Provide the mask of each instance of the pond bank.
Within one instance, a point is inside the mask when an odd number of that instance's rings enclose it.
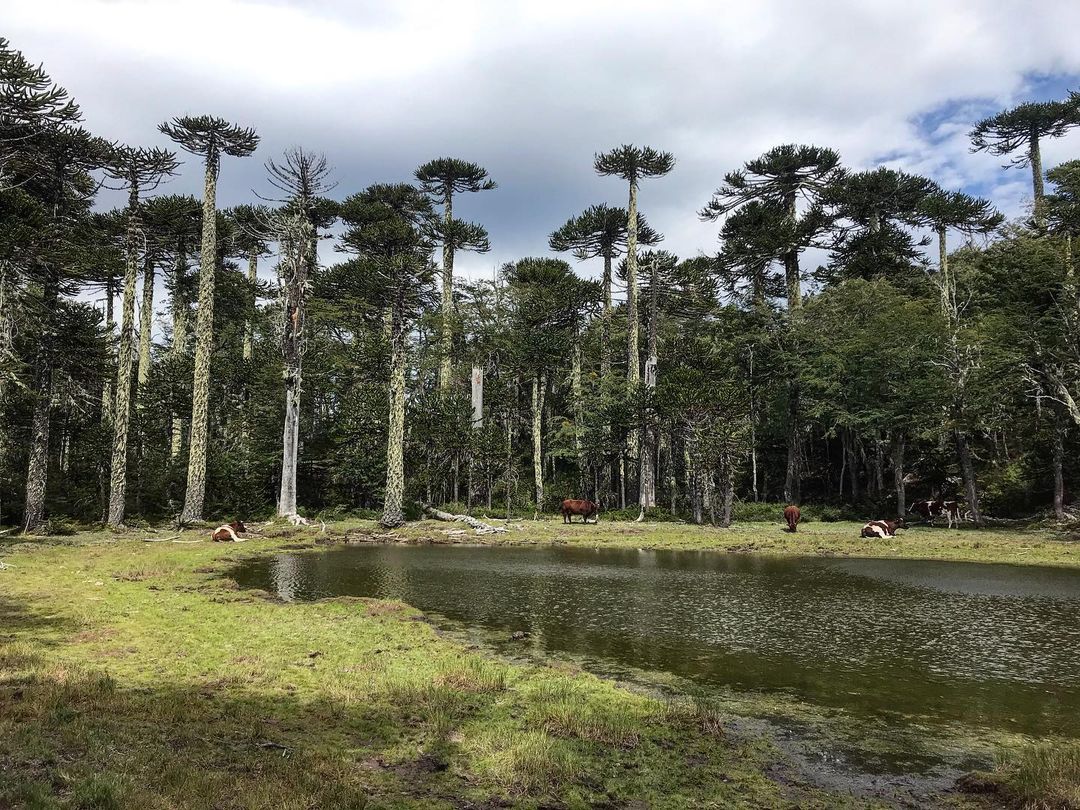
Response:
[[[278,552],[287,546],[342,541],[347,533],[385,534],[366,523],[311,530],[284,529],[242,545],[142,543],[141,538],[172,536],[166,532],[94,533],[40,543],[9,542],[0,552],[8,568],[0,572],[0,796],[15,807],[117,806],[122,807],[436,807],[561,806],[628,807],[855,807],[876,805],[873,785],[860,798],[821,788],[799,774],[799,765],[738,714],[756,715],[752,706],[702,698],[658,699],[589,675],[573,664],[500,660],[464,640],[442,636],[417,611],[401,603],[364,599],[284,605],[253,592],[240,592],[221,573],[243,556]],[[523,542],[597,542],[597,538],[567,537],[553,520],[538,533],[512,530]],[[663,541],[659,531],[612,532],[604,543],[642,546]],[[446,524],[424,523],[394,534],[403,540],[442,539]],[[723,547],[712,537],[693,538],[694,526],[670,535],[674,547]],[[934,797],[937,805],[977,806],[978,799],[951,792]],[[761,715],[789,714],[799,723],[797,706],[758,707]],[[179,539],[198,539],[201,529]]]

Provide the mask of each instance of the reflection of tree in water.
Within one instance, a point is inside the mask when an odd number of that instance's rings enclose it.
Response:
[[[527,630],[534,649],[583,657],[600,673],[627,667],[670,672],[705,684],[790,692],[815,702],[858,710],[974,720],[1017,730],[1064,730],[1062,718],[1080,711],[1080,690],[1072,666],[1080,646],[1080,575],[1011,570],[1007,579],[988,580],[985,567],[921,561],[800,559],[698,552],[566,548],[512,549],[380,547],[351,549],[275,560],[272,580],[282,598],[306,599],[342,593],[400,600],[450,619],[501,633]]]

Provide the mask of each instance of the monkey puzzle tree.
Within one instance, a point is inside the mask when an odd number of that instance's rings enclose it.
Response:
[[[213,345],[213,310],[216,266],[218,253],[216,191],[221,155],[241,157],[253,154],[260,140],[253,129],[240,127],[213,116],[184,116],[159,125],[159,130],[189,152],[203,157],[205,168],[197,316],[195,334],[196,339],[189,446],[187,483],[182,519],[192,521],[202,520],[205,496],[210,368]]]
[[[41,131],[33,136],[33,156],[18,166],[9,165],[14,181],[44,208],[41,227],[32,244],[25,247],[23,268],[32,275],[28,278],[40,292],[31,299],[24,299],[25,314],[34,319],[37,336],[30,389],[33,399],[23,525],[25,531],[32,532],[42,525],[47,481],[50,423],[53,395],[53,367],[59,347],[57,341],[61,325],[61,296],[70,286],[79,265],[79,232],[85,225],[97,185],[89,175],[108,161],[111,145],[80,127],[62,127]]]
[[[605,380],[611,372],[610,338],[612,311],[612,260],[625,252],[628,238],[628,215],[626,209],[599,204],[590,207],[581,214],[570,219],[549,236],[549,247],[558,252],[571,252],[580,262],[601,256],[604,262],[602,282],[603,286],[600,357],[601,375]],[[637,244],[649,246],[659,243],[664,237],[649,226],[642,214],[638,213],[637,222]]]
[[[772,212],[780,211],[780,216],[773,218],[772,225],[776,228],[780,251],[774,258],[781,260],[784,266],[789,310],[797,309],[801,303],[799,254],[808,247],[815,246],[819,237],[831,227],[831,221],[820,202],[823,192],[843,175],[839,155],[832,149],[803,145],[785,144],[771,149],[759,157],[747,162],[743,168],[726,174],[724,183],[700,212],[702,220],[714,220],[754,201],[770,204]],[[800,216],[798,208],[801,199],[806,208]]]
[[[445,393],[449,389],[452,378],[452,363],[451,356],[454,328],[453,305],[453,277],[454,257],[457,250],[487,252],[490,248],[486,231],[481,226],[453,219],[453,198],[455,194],[493,190],[498,186],[489,176],[487,171],[479,165],[455,158],[442,157],[429,161],[416,169],[414,175],[424,193],[437,203],[442,205],[443,215],[437,234],[443,248],[443,259],[440,310],[440,341],[439,390]]]
[[[156,187],[165,178],[174,174],[178,164],[174,153],[158,148],[149,149],[122,146],[114,149],[105,170],[107,175],[121,184],[115,188],[128,191],[125,270],[119,350],[111,471],[108,524],[116,527],[123,523],[126,499],[128,439],[134,344],[134,325],[136,284],[139,263],[140,247],[146,236],[141,221],[140,194]]]
[[[230,209],[228,213],[235,227],[233,239],[234,248],[247,259],[247,280],[251,290],[248,316],[245,320],[242,354],[244,361],[251,361],[253,350],[253,315],[257,306],[258,270],[259,259],[269,254],[271,211],[267,206],[242,204]]]
[[[284,363],[285,407],[280,491],[278,505],[278,516],[296,515],[296,501],[302,364],[305,346],[304,336],[308,295],[318,259],[317,245],[319,218],[326,206],[320,204],[321,197],[337,185],[329,181],[330,168],[324,156],[297,148],[286,151],[282,162],[266,161],[270,184],[287,195],[282,209],[274,213],[268,224],[279,246],[278,272],[282,301],[281,346]]]
[[[600,176],[617,176],[627,181],[629,185],[626,246],[627,266],[627,329],[628,387],[632,390],[641,379],[639,351],[639,327],[637,307],[637,245],[639,240],[638,189],[641,179],[666,175],[674,168],[675,160],[671,153],[659,151],[651,147],[638,147],[631,144],[620,146],[605,153],[596,154],[593,167]]]
[[[403,524],[404,473],[405,386],[407,339],[412,324],[429,299],[434,270],[431,259],[436,231],[436,223],[430,199],[419,189],[407,184],[377,184],[341,202],[340,217],[346,228],[338,249],[358,257],[345,265],[369,304],[385,311],[390,350],[389,394],[390,398],[385,496],[380,524],[388,528]]]
[[[1080,126],[1080,95],[1074,92],[1067,101],[1027,102],[979,121],[970,133],[973,152],[985,151],[994,156],[1007,156],[1023,149],[1021,154],[1011,157],[1005,167],[1030,168],[1032,173],[1033,197],[1033,216],[1036,226],[1041,229],[1045,225],[1043,172],[1040,145],[1041,139],[1060,137],[1073,127]]]
[[[785,243],[785,224],[788,220],[781,208],[772,203],[754,200],[741,206],[726,218],[720,234],[722,247],[715,266],[718,276],[731,296],[759,311],[764,310],[769,300],[784,296],[787,288],[785,278],[769,271],[777,256],[783,255]]]
[[[1076,299],[1076,284],[1074,260],[1073,238],[1080,233],[1080,160],[1074,160],[1063,163],[1046,173],[1048,178],[1054,185],[1054,192],[1045,197],[1045,209],[1050,231],[1061,238],[1064,244],[1063,261],[1069,283],[1073,288],[1073,303],[1080,307],[1080,303]]]

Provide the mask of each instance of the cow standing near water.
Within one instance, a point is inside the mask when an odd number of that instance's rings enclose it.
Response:
[[[913,502],[908,511],[922,516],[923,522],[933,526],[935,519],[944,514],[947,518],[949,528],[960,525],[960,501],[953,500],[949,501],[932,499],[926,499]]]
[[[864,525],[860,533],[860,537],[865,538],[882,538],[895,537],[897,529],[905,529],[906,525],[902,518],[887,520],[873,520]]]
[[[787,531],[793,533],[797,532],[797,526],[801,519],[801,513],[799,507],[794,505],[789,505],[783,510],[783,515],[787,525]]]
[[[567,499],[562,501],[561,508],[564,523],[572,523],[572,515],[580,515],[583,519],[586,524],[591,516],[594,523],[598,523],[598,513],[601,503],[588,500]]]

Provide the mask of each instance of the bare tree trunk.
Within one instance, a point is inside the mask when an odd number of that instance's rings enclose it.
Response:
[[[721,526],[725,528],[731,527],[734,495],[734,470],[730,454],[725,451],[721,460],[722,492],[723,501],[722,505]]]
[[[981,529],[984,523],[980,507],[978,488],[967,435],[961,429],[954,429],[954,437],[966,495],[975,525]]]
[[[31,422],[30,449],[25,491],[23,531],[30,534],[40,528],[44,521],[44,503],[47,484],[49,436],[53,389],[53,354],[55,350],[56,326],[54,321],[59,295],[60,278],[57,270],[50,266],[42,294],[42,300],[47,321],[36,356],[33,388],[34,404]]]
[[[892,453],[892,460],[895,490],[897,502],[897,517],[902,518],[906,515],[906,497],[904,477],[905,436],[903,432],[897,432],[893,442]]]
[[[1059,521],[1065,520],[1064,499],[1064,479],[1063,470],[1064,448],[1064,439],[1065,427],[1062,419],[1056,415],[1054,433],[1053,458],[1054,486],[1053,503],[1055,518]]]
[[[532,429],[533,463],[535,495],[535,505],[536,517],[543,510],[544,502],[542,439],[542,415],[544,404],[544,398],[545,378],[543,372],[539,372],[534,375],[532,382]]]
[[[440,392],[444,394],[449,391],[452,380],[452,363],[451,358],[453,334],[453,276],[454,252],[451,244],[445,243],[443,247],[443,261],[440,310],[441,319],[439,344],[440,362],[438,382]],[[444,221],[448,231],[452,221],[452,191],[448,188],[444,194]]]
[[[578,471],[578,486],[580,494],[585,495],[586,483],[585,457],[583,444],[584,412],[582,374],[582,354],[579,334],[575,334],[575,339],[572,354],[571,384],[573,400],[574,424],[574,442]]]
[[[472,507],[474,495],[475,449],[478,436],[483,427],[483,387],[484,375],[483,368],[473,365],[471,373],[471,396],[472,414],[471,418],[472,436],[470,444],[468,459],[468,509]],[[489,493],[489,510],[490,508],[490,491]]]
[[[185,354],[187,339],[187,323],[188,319],[187,304],[182,291],[184,275],[186,271],[186,253],[182,241],[178,246],[176,264],[174,271],[174,287],[170,304],[172,319],[172,336],[170,353],[175,363]],[[183,421],[181,415],[175,412],[171,416],[171,434],[170,457],[174,458],[181,453],[183,440]]]
[[[142,295],[140,311],[139,347],[137,377],[137,394],[141,394],[144,390],[149,378],[151,367],[151,359],[154,295],[155,271],[155,264],[148,245],[144,261]],[[141,396],[136,396],[136,408],[142,408]]]
[[[793,384],[789,396],[788,431],[787,463],[784,490],[784,498],[787,503],[799,504],[801,496],[801,480],[800,461],[801,451],[798,419],[799,401],[799,390],[797,384]]]
[[[1029,161],[1031,165],[1033,186],[1033,217],[1037,228],[1041,230],[1045,225],[1044,186],[1041,155],[1039,134],[1037,128],[1032,127],[1029,137]]]
[[[390,406],[387,451],[387,474],[383,513],[379,523],[387,529],[403,525],[404,476],[403,455],[405,411],[405,371],[406,361],[405,328],[402,303],[396,300],[392,306],[391,353],[389,391]]]
[[[213,311],[217,257],[216,206],[216,187],[218,172],[218,156],[212,152],[207,155],[204,189],[198,301],[195,335],[195,348],[191,419],[190,426],[187,483],[182,518],[189,522],[201,521],[203,517],[206,480],[210,370],[213,345]]]
[[[649,407],[645,407],[642,412],[643,418],[639,473],[639,505],[641,509],[639,519],[643,518],[646,509],[655,507],[656,493],[654,462],[656,449],[656,433]],[[659,285],[657,261],[653,259],[650,270],[649,311],[649,320],[647,346],[648,355],[645,367],[645,389],[649,406],[657,385],[658,339],[658,330],[657,326]]]
[[[251,361],[253,354],[253,343],[254,323],[252,317],[245,320],[242,356],[244,361]],[[257,283],[258,257],[258,251],[252,250],[248,256],[248,272],[247,277],[249,282],[253,289]],[[251,304],[253,309],[257,304],[257,295],[253,290],[252,294]]]
[[[118,373],[114,422],[114,436],[111,470],[108,525],[119,526],[123,523],[126,501],[126,487],[127,453],[134,344],[135,295],[138,270],[138,243],[140,232],[138,217],[138,190],[133,186],[129,200],[126,269],[123,291]]]

